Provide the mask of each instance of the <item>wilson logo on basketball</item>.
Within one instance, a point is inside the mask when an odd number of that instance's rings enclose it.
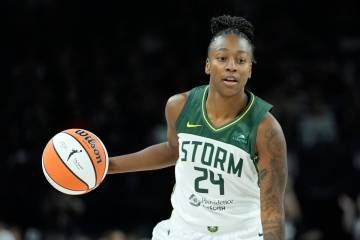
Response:
[[[96,161],[97,163],[101,163],[102,161],[99,150],[98,150],[96,146],[96,142],[88,133],[83,130],[79,129],[80,130],[75,131],[75,133],[83,137],[90,145],[93,150],[94,153],[96,157]]]

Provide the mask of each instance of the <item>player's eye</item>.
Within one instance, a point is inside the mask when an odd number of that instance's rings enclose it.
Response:
[[[218,61],[222,62],[226,61],[226,57],[220,56],[216,57],[216,58]]]
[[[238,63],[241,64],[246,63],[246,59],[244,58],[240,58],[239,60],[238,58]]]

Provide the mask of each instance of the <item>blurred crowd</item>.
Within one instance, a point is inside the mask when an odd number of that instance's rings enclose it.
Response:
[[[41,154],[48,140],[57,133],[68,128],[85,128],[97,134],[105,144],[111,156],[135,151],[166,139],[164,108],[167,99],[174,94],[208,82],[204,67],[210,35],[209,24],[210,17],[222,14],[242,15],[252,21],[256,29],[256,64],[253,68],[253,75],[248,84],[249,89],[275,106],[273,112],[283,127],[288,146],[289,178],[286,199],[286,240],[360,239],[360,123],[360,31],[357,3],[345,0],[340,4],[326,5],[312,1],[222,1],[221,6],[204,0],[164,3],[158,6],[152,2],[131,2],[125,7],[115,2],[70,2],[55,0],[33,0],[11,1],[0,2],[0,11],[7,20],[3,35],[6,45],[1,54],[2,62],[1,74],[4,102],[2,118],[5,127],[2,138],[5,142],[4,154],[0,161],[0,240],[49,240],[75,239],[129,240],[150,239],[152,229],[157,222],[171,215],[170,196],[174,182],[173,169],[108,176],[97,190],[82,196],[69,196],[56,192],[46,181],[41,169]]]

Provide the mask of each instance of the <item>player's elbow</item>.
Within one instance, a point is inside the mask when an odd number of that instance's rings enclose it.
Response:
[[[177,160],[179,156],[178,146],[175,146],[169,142],[166,142],[166,145],[169,158],[171,163],[175,163]]]

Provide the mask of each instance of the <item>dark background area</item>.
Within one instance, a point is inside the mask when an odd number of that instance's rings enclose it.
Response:
[[[10,230],[21,239],[97,239],[114,229],[123,230],[130,239],[150,238],[153,225],[171,215],[170,196],[174,182],[173,168],[158,171],[107,176],[104,182],[93,192],[80,196],[67,196],[56,191],[46,181],[41,168],[41,155],[46,144],[56,133],[69,128],[83,128],[94,132],[105,144],[110,156],[129,153],[164,140],[165,123],[164,110],[167,99],[174,94],[185,91],[208,82],[204,67],[210,36],[209,23],[211,17],[224,14],[244,16],[254,24],[257,63],[253,68],[253,75],[248,84],[249,89],[275,106],[273,113],[281,124],[287,139],[289,155],[289,183],[290,204],[287,208],[287,239],[360,239],[359,201],[360,177],[360,124],[359,73],[360,61],[360,22],[358,1],[343,0],[332,4],[324,1],[207,1],[145,2],[32,0],[14,1],[7,0],[0,3],[0,12],[5,24],[1,31],[2,45],[1,49],[2,133],[2,157],[0,161],[0,234]]]

